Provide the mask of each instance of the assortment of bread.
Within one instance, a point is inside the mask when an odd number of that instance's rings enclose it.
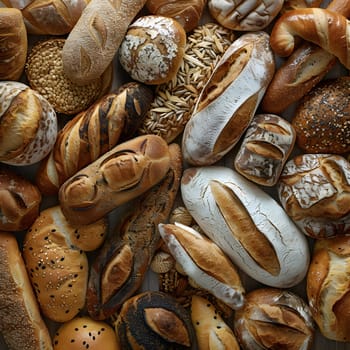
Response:
[[[333,348],[336,342],[349,343],[349,196],[350,170],[349,125],[350,61],[349,38],[350,0],[287,0],[283,1],[183,0],[158,1],[152,0],[2,0],[0,8],[0,349],[12,350],[95,349],[292,349]]]

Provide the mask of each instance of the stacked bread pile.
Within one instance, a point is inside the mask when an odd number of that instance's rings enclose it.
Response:
[[[172,0],[35,0],[29,1],[1,0],[0,15],[0,331],[4,342],[1,349],[270,349],[326,349],[350,342],[350,274],[349,243],[350,221],[350,18],[350,1]]]

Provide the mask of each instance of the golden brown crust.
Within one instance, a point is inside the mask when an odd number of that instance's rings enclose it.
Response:
[[[0,8],[0,38],[1,42],[0,63],[0,80],[19,80],[22,74],[25,64],[28,46],[27,33],[21,12],[19,10],[10,8]]]
[[[0,316],[1,320],[0,325],[0,331],[9,348],[14,349],[43,350],[52,350],[50,334],[41,316],[38,304],[29,279],[27,273],[16,238],[10,233],[4,232],[0,232],[0,253],[1,257],[0,270]]]
[[[39,210],[42,198],[41,194],[38,188],[24,177],[15,173],[11,170],[3,167],[0,171],[0,230],[11,231],[20,231],[28,228],[39,215]]]

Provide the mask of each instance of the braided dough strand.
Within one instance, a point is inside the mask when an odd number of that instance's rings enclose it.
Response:
[[[350,21],[344,16],[335,12],[320,8],[307,8],[290,11],[281,16],[274,26],[270,38],[270,43],[273,50],[276,54],[283,57],[288,56],[293,52],[296,40],[295,37],[300,37],[317,45],[337,57],[342,64],[348,69],[350,69]]]

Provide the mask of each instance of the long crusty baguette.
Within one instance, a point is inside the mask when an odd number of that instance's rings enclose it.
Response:
[[[39,307],[27,273],[26,269],[16,238],[11,233],[0,231],[0,253],[1,257],[0,266],[0,331],[9,349],[44,350],[51,350],[52,348],[50,335],[46,325],[40,313]]]
[[[295,37],[300,37],[317,45],[332,54],[336,56],[339,60],[346,68],[350,69],[350,52],[348,43],[350,34],[350,23],[345,16],[329,10],[321,8],[309,8],[290,11],[281,16],[274,26],[271,33],[270,42],[272,48],[276,54],[283,57],[288,56],[293,52],[295,45]]]
[[[111,149],[125,137],[131,137],[135,129],[145,115],[152,101],[153,95],[150,89],[145,85],[135,82],[131,82],[123,85],[116,91],[106,95],[91,106],[86,110],[80,113],[74,118],[69,121],[59,132],[55,144],[51,153],[41,164],[37,173],[36,182],[39,188],[43,194],[50,195],[57,194],[61,184],[85,166],[86,166]]]
[[[304,42],[292,53],[276,72],[271,82],[268,87],[261,103],[261,107],[265,112],[274,113],[280,113],[282,112],[305,95],[333,68],[337,61],[336,57],[322,48],[309,42]],[[332,0],[326,9],[341,14],[348,18],[350,15],[350,0]]]
[[[92,0],[85,8],[76,24],[68,36],[62,52],[63,68],[68,77],[75,83],[83,85],[101,76],[107,67],[111,62],[123,39],[129,25],[137,14],[144,6],[146,0],[123,0],[119,1],[115,0],[111,1],[107,0]]]

